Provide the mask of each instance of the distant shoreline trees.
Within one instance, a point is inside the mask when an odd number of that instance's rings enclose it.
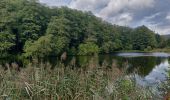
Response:
[[[141,51],[154,49],[155,48],[163,48],[167,45],[165,39],[152,31],[145,26],[138,27],[134,29],[127,27],[120,26],[111,24],[102,20],[99,18],[95,17],[92,13],[75,10],[65,7],[58,8],[56,7],[50,8],[39,3],[35,0],[1,0],[0,3],[0,55],[5,53],[12,54],[22,54],[26,56],[26,57],[30,56],[34,56],[43,57],[53,55],[60,55],[64,52],[68,52],[68,54],[73,55],[91,55],[101,53],[111,53],[116,51],[129,50],[141,50]]]

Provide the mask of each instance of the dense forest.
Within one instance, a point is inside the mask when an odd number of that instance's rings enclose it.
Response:
[[[0,0],[0,53],[1,57],[5,56],[9,54],[16,55],[16,54],[20,55],[24,55],[26,57],[41,57],[53,55],[59,55],[66,51],[70,55],[91,55],[99,53],[111,53],[117,51],[133,50],[148,51],[157,48],[162,48],[166,47],[169,43],[161,36],[156,33],[145,26],[141,26],[136,28],[125,27],[123,26],[113,25],[95,16],[90,12],[85,12],[65,7],[49,7],[45,5],[41,4],[36,0]]]

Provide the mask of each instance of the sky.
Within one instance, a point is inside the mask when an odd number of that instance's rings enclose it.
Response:
[[[84,11],[90,11],[95,15],[98,17],[101,17],[102,19],[107,21],[113,24],[117,24],[117,25],[133,27],[133,28],[138,26],[145,25],[157,33],[164,35],[165,34],[170,34],[170,0],[38,0],[42,3],[49,6],[66,6],[70,8],[76,9]]]

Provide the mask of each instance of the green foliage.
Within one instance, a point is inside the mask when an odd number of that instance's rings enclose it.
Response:
[[[48,23],[47,34],[52,34],[56,36],[64,36],[69,37],[69,32],[68,34],[69,28],[71,26],[68,26],[69,20],[65,19],[67,18],[61,17],[53,16],[55,17],[52,17],[49,24]]]
[[[116,45],[110,41],[103,43],[102,47],[101,48],[102,52],[107,53],[113,52],[114,50],[113,46]]]
[[[17,17],[18,23],[18,27],[19,35],[21,39],[21,41],[25,42],[27,40],[36,40],[41,36],[43,35],[45,30],[43,29],[46,29],[47,24],[48,15],[46,15],[46,11],[45,11],[47,8],[43,6],[38,3],[31,1],[33,2],[29,1],[25,1],[24,3],[23,1],[23,6],[20,6],[22,7],[18,9],[18,19]]]
[[[51,47],[52,49],[51,43],[51,39],[52,35],[46,35],[48,36],[43,36],[38,39],[38,40],[34,42],[28,41],[26,42],[24,51],[27,53],[23,54],[26,56],[24,57],[41,57],[48,56],[52,50]]]
[[[96,52],[99,53],[98,47],[100,49],[100,53],[111,53],[116,51],[125,50],[140,50],[142,51],[147,49],[162,48],[166,47],[169,43],[159,35],[156,34],[145,26],[143,26],[133,29],[132,28],[115,25],[110,24],[95,16],[90,12],[84,12],[76,10],[71,9],[66,7],[59,7],[61,8],[53,7],[51,8],[40,4],[38,0],[0,0],[0,28],[1,44],[0,42],[1,48],[1,52],[15,53],[22,54],[24,52],[30,56],[33,55],[31,50],[25,50],[29,48],[29,45],[33,46],[35,44],[41,44],[37,41],[42,38],[48,38],[48,35],[53,35],[49,40],[51,48],[51,52],[46,54],[51,55],[59,55],[63,52],[69,52],[67,53],[73,55],[80,53],[80,45],[82,50],[81,51],[83,55]],[[96,46],[93,48],[89,47],[96,50],[91,50],[87,52],[88,46],[85,45]],[[39,56],[45,53],[36,54]],[[34,52],[38,50],[38,46]],[[4,33],[7,35],[6,37]]]
[[[167,39],[167,46],[170,47],[170,39]]]
[[[156,33],[155,37],[157,44],[157,48],[165,48],[167,44],[166,45],[166,41],[164,37],[157,34]]]
[[[129,91],[133,90],[133,86],[134,88],[133,84],[134,85],[132,81],[127,79],[122,80],[120,82],[120,86],[121,84],[122,89],[124,89],[124,91]]]
[[[96,44],[89,42],[88,43],[80,44],[79,47],[79,53],[77,54],[82,55],[92,55],[100,53],[99,52],[99,48]]]
[[[152,47],[150,46],[146,46],[148,47],[143,50],[146,51],[151,51],[152,49]]]
[[[45,34],[51,34],[54,36],[50,39],[52,39],[51,43],[53,54],[53,55],[57,55],[61,53],[62,51],[66,50],[66,47],[68,47],[69,39],[69,31],[68,33],[69,29],[69,26],[67,25],[69,22],[68,20],[62,17],[59,18],[55,16],[53,17],[52,17],[47,29],[47,33]]]
[[[11,46],[12,48],[15,44],[14,40],[15,42],[15,36],[7,32],[0,32],[0,55],[6,52],[11,49]]]
[[[52,37],[51,44],[52,51],[52,55],[57,55],[61,53],[63,53],[61,52],[67,49],[68,41],[66,37],[55,36],[57,37]]]
[[[132,29],[127,27],[123,27],[119,29],[120,33],[120,39],[122,43],[122,49],[125,50],[132,50],[133,49],[132,46],[133,48],[132,43]]]
[[[136,50],[143,50],[149,46],[152,48],[156,47],[156,41],[155,37],[154,32],[153,32],[146,27],[144,26],[142,26],[137,28],[133,31],[132,35],[133,45],[133,49]]]

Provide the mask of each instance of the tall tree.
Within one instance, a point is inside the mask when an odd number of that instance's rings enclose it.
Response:
[[[57,18],[59,17],[53,16],[55,17],[52,17],[50,22],[48,26],[47,33],[47,34],[51,34],[53,35],[52,39],[53,41],[51,43],[53,51],[53,54],[57,55],[61,53],[62,51],[67,50],[67,48],[69,44],[70,39],[68,38],[70,37],[69,33],[69,29],[70,27],[68,26],[69,20],[66,19],[62,17]]]
[[[136,50],[143,50],[148,47],[155,48],[156,46],[156,41],[155,37],[154,32],[149,29],[145,26],[143,26],[136,28],[133,32],[132,36],[133,44],[133,49]]]

